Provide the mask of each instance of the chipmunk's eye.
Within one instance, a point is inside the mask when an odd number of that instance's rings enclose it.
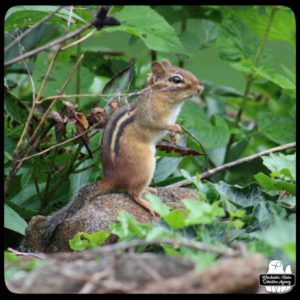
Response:
[[[170,77],[168,80],[176,84],[182,83],[184,81],[182,77],[180,75],[177,75]]]

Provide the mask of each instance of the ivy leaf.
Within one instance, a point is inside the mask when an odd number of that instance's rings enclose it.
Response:
[[[278,155],[272,153],[268,156],[264,156],[262,157],[263,163],[267,168],[273,172],[277,173],[279,178],[280,177],[285,179],[289,179],[296,180],[296,156],[295,154],[289,155],[278,154]]]
[[[121,26],[108,27],[103,30],[107,32],[120,31],[124,31],[130,34],[137,36],[143,40],[148,48],[158,51],[167,52],[173,52],[177,53],[188,54],[186,48],[185,50],[178,37],[174,29],[163,17],[154,10],[148,6],[126,6],[120,11],[115,13],[114,16],[121,22]]]
[[[178,229],[182,228],[186,226],[186,221],[181,210],[177,209],[174,209],[167,215],[163,217],[163,219],[170,227],[174,229]]]
[[[4,227],[11,230],[19,233],[23,235],[25,235],[25,230],[27,227],[28,226],[25,220],[14,210],[6,204],[4,204]]]
[[[86,232],[83,232],[82,235],[85,238],[93,244],[97,245],[101,245],[106,240],[109,235],[108,233],[102,230],[100,230],[94,233],[90,234]]]
[[[293,195],[296,195],[296,185],[282,180],[273,179],[266,175],[261,172],[258,173],[258,174],[254,176],[255,178],[262,187],[263,188],[268,191],[271,195],[278,194],[283,191],[287,191],[289,193]]]
[[[144,197],[151,203],[151,204],[155,212],[157,212],[161,217],[165,217],[166,216],[170,213],[170,209],[169,206],[164,203],[157,197],[149,193]]]
[[[141,238],[145,237],[148,231],[150,230],[151,226],[150,224],[142,224],[138,223],[134,217],[125,211],[121,211],[119,214],[118,219],[119,223],[110,223],[110,231],[121,239],[131,238],[129,237],[135,235]]]
[[[146,240],[148,241],[160,239],[167,238],[169,238],[173,236],[173,233],[170,231],[166,231],[166,229],[161,226],[156,226],[158,227],[154,227],[147,233]]]
[[[69,240],[69,246],[72,250],[77,251],[81,251],[85,250],[88,246],[89,243],[88,240],[82,240],[81,237],[82,236],[82,232],[79,232],[75,234],[73,238]]]
[[[217,184],[215,184],[215,186],[220,195],[225,199],[227,199],[237,207],[248,208],[257,206],[260,202],[265,201],[265,198],[260,188],[257,184],[252,184],[244,188],[232,186],[222,181],[221,181]]]

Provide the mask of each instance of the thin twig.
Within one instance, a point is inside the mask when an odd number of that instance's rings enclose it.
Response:
[[[38,22],[31,27],[30,27],[15,39],[4,49],[5,52],[9,50],[11,48],[18,42],[19,42],[27,35],[39,26],[44,23],[49,19],[52,17],[64,7],[65,6],[60,6],[54,11],[48,15],[46,16]]]
[[[133,248],[138,246],[155,244],[156,245],[165,244],[169,244],[173,245],[180,246],[180,245],[190,247],[201,251],[210,252],[214,252],[226,256],[234,256],[238,253],[236,251],[230,248],[220,247],[212,245],[209,245],[199,242],[185,238],[168,238],[153,240],[149,241],[145,239],[134,240],[126,242],[122,242],[110,245],[103,246],[98,250],[97,248],[96,252],[101,254],[104,253],[111,252]]]
[[[292,142],[294,143],[291,143],[272,148],[255,154],[250,155],[246,157],[230,162],[223,165],[215,168],[203,173],[198,176],[191,179],[187,179],[177,182],[177,183],[166,186],[168,188],[175,188],[180,187],[184,185],[191,184],[193,179],[200,177],[200,179],[204,179],[209,177],[223,170],[228,169],[241,164],[245,163],[262,156],[267,155],[274,152],[286,150],[287,149],[296,147],[296,142]]]
[[[61,50],[65,50],[78,44],[89,38],[91,36],[96,32],[96,29],[93,29],[91,32],[77,40],[72,43],[69,44],[63,47]]]
[[[77,61],[63,85],[58,94],[57,98],[54,99],[54,100],[49,106],[46,111],[43,115],[40,122],[39,123],[29,140],[28,144],[26,145],[31,145],[37,134],[39,130],[40,130],[48,115],[51,110],[57,102],[59,98],[59,94],[63,93],[66,88],[74,75],[82,60],[84,56],[83,54],[82,54]],[[38,141],[38,138],[32,146],[33,149],[36,145]],[[28,152],[27,150],[26,155]]]
[[[194,140],[201,148],[204,156],[205,156],[206,163],[207,167],[206,165],[206,170],[208,170],[209,166],[210,163],[212,167],[213,165],[214,167],[214,164],[209,158],[206,152],[204,147],[199,139],[193,134],[183,126],[181,126],[182,130]]]
[[[32,50],[24,54],[10,60],[4,63],[4,66],[7,67],[20,61],[27,58],[32,57],[41,52],[45,50],[47,50],[57,45],[61,44],[70,39],[80,34],[84,31],[88,29],[93,26],[93,22],[86,24],[75,31],[68,34],[49,43],[38,48]]]
[[[23,158],[18,160],[19,161],[25,161],[30,159],[34,157],[42,155],[48,152],[53,150],[54,149],[59,147],[72,141],[75,140],[84,135],[99,125],[103,121],[98,121],[100,122],[96,123],[83,132],[69,139],[57,144],[50,147],[40,152],[34,154],[30,156],[24,157]]]
[[[21,252],[14,249],[10,247],[6,250],[13,253],[19,256],[31,256],[35,258],[41,259],[45,259],[46,257],[47,256],[41,253],[40,254],[28,252]]]

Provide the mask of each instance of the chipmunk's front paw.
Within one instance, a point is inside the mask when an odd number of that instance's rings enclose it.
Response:
[[[175,124],[170,125],[169,130],[173,132],[177,133],[181,131],[182,131],[182,129],[180,125],[175,123]]]

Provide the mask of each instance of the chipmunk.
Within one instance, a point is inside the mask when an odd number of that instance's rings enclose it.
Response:
[[[182,129],[175,121],[185,100],[202,92],[204,88],[192,73],[184,69],[172,66],[168,60],[152,62],[150,75],[147,80],[147,86],[137,99],[132,103],[124,106],[115,111],[110,118],[104,130],[101,150],[104,173],[104,178],[92,183],[82,186],[71,202],[48,218],[45,224],[45,230],[43,234],[43,242],[48,243],[58,225],[71,216],[82,207],[84,203],[101,194],[107,193],[114,190],[127,191],[133,200],[149,211],[153,213],[150,203],[142,198],[143,192],[155,192],[155,189],[149,187],[154,173],[156,164],[155,157],[156,143],[168,132],[178,132]]]

